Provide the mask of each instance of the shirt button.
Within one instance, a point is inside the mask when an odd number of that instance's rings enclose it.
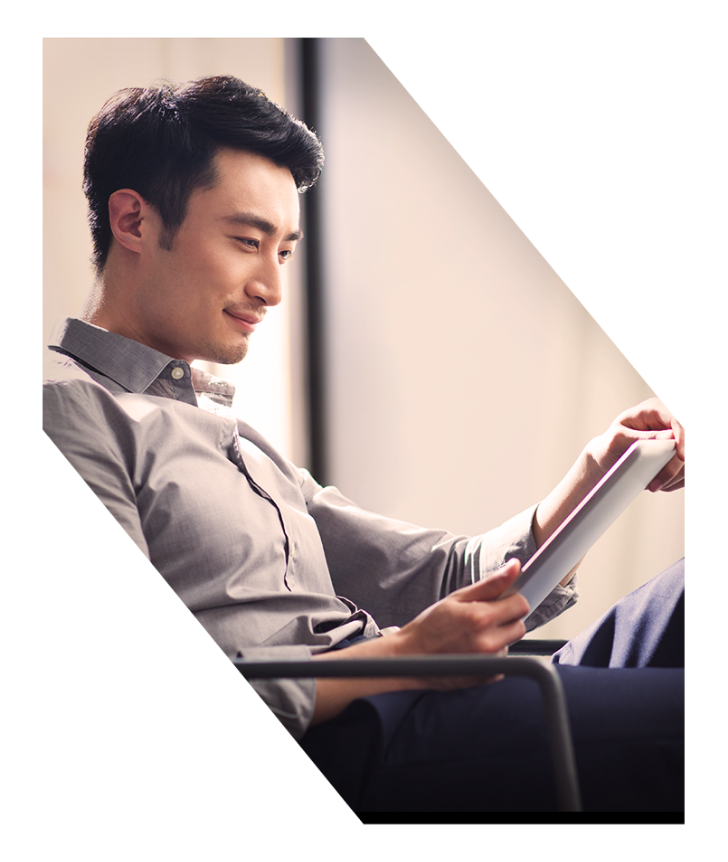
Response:
[[[184,376],[184,369],[178,366],[174,366],[171,371],[171,377],[176,380],[181,380]]]

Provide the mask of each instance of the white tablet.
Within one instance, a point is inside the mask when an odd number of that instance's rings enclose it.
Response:
[[[528,600],[531,610],[535,609],[581,559],[595,542],[672,458],[675,451],[674,440],[650,440],[636,441],[525,565],[508,593],[519,592]]]

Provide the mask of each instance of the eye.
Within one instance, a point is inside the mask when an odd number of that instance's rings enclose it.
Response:
[[[244,251],[255,252],[260,251],[261,247],[261,240],[253,237],[236,236],[232,236],[233,241],[237,243]],[[286,263],[292,256],[295,249],[279,249],[278,256],[281,264]]]
[[[244,247],[256,250],[258,249],[260,244],[259,240],[250,238],[242,237],[234,237],[235,241],[240,244]]]

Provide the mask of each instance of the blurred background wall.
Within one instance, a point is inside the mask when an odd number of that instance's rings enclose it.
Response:
[[[321,332],[315,345],[323,357],[323,477],[361,505],[395,517],[464,534],[483,532],[541,498],[558,482],[589,438],[603,431],[619,412],[653,393],[362,39],[317,40],[317,127],[326,148],[327,164],[320,185],[309,194],[320,214],[320,280],[316,285]],[[114,90],[164,77],[179,80],[226,72],[242,77],[303,118],[301,46],[296,39],[50,39],[44,46],[44,337],[57,317],[76,313],[91,281],[89,241],[81,183],[83,141],[88,120]],[[256,335],[249,355],[240,367],[218,370],[238,386],[237,408],[297,463],[309,467],[305,249],[317,241],[310,233],[289,273],[288,298]],[[643,495],[597,544],[582,566],[580,605],[542,630],[545,635],[572,636],[625,592],[662,570],[683,554],[683,494]]]

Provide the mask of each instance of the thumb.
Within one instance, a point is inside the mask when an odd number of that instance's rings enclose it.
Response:
[[[650,429],[640,434],[641,438],[646,439],[664,440],[665,439],[674,439],[675,435],[673,429],[669,428],[670,429],[656,429],[658,430]]]
[[[493,601],[500,597],[516,579],[520,573],[521,569],[520,561],[516,558],[511,558],[499,569],[482,580],[453,592],[452,597],[462,601]]]

